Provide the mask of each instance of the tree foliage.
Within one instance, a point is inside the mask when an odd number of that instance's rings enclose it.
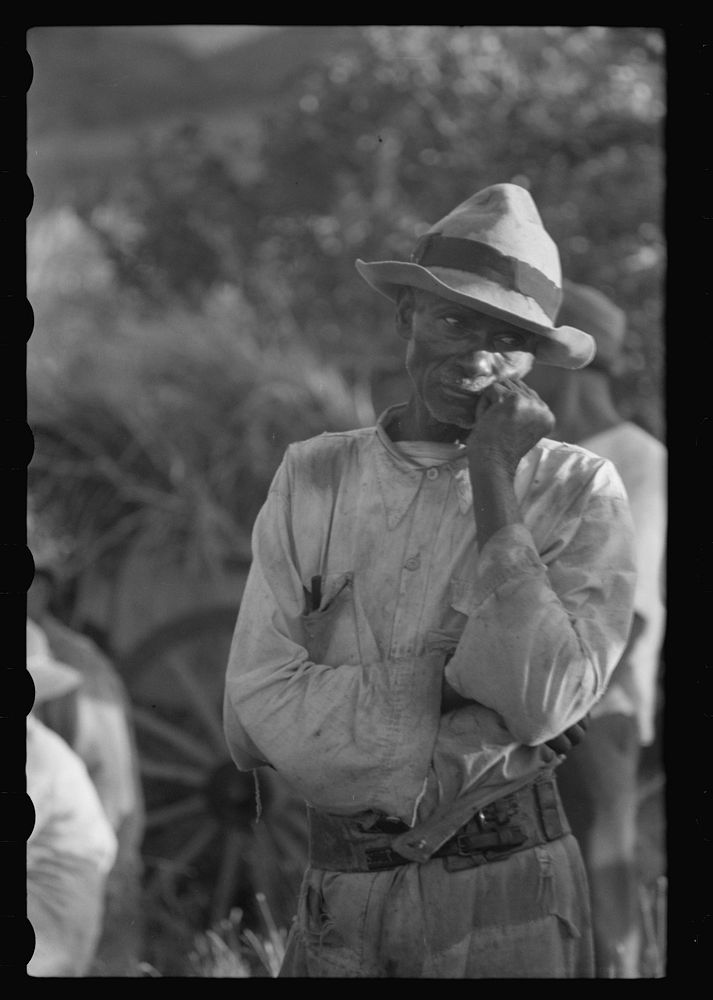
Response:
[[[93,235],[82,260],[100,250],[105,266],[93,269],[109,285],[100,293],[33,294],[38,324],[30,344],[30,407],[40,424],[33,482],[46,502],[64,507],[60,521],[74,529],[86,554],[120,531],[170,531],[176,539],[197,539],[212,554],[241,545],[286,443],[317,433],[371,421],[382,407],[403,398],[408,389],[389,303],[363,283],[354,268],[354,259],[406,259],[420,233],[462,200],[486,185],[510,180],[530,188],[545,223],[560,248],[565,275],[607,292],[629,315],[628,367],[618,386],[623,413],[663,437],[662,236],[662,38],[655,29],[587,27],[466,27],[401,26],[352,28],[347,43],[295,78],[272,112],[262,117],[254,146],[189,122],[143,136],[122,184],[77,193],[74,206]]]
[[[278,314],[289,313],[309,347],[336,358],[349,379],[366,381],[380,404],[382,383],[400,369],[401,347],[392,335],[389,304],[364,286],[354,269],[354,259],[405,259],[421,231],[479,188],[501,181],[516,181],[531,190],[546,226],[559,245],[565,274],[608,293],[629,315],[628,369],[619,388],[624,410],[661,436],[663,432],[661,295],[664,255],[662,228],[663,40],[657,29],[586,27],[474,27],[401,26],[355,28],[351,42],[297,79],[274,113],[265,118],[256,169],[247,172],[239,157],[207,140],[199,129],[185,128],[142,150],[138,158],[133,195],[121,203],[141,232],[122,252],[104,235],[125,279],[150,291],[192,297],[195,302],[215,282],[234,281],[257,308],[267,331],[279,325]]]

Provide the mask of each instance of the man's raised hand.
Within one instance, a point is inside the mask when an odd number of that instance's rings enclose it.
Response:
[[[476,421],[467,441],[470,458],[477,461],[490,460],[500,463],[513,475],[520,460],[540,439],[550,433],[555,423],[552,413],[536,392],[520,380],[504,379],[483,390],[476,409]]]

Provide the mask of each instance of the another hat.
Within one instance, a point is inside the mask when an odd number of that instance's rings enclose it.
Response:
[[[82,675],[78,670],[55,659],[51,652],[45,632],[33,621],[26,619],[26,661],[35,689],[35,703],[38,704],[60,696],[78,687],[82,679]]]
[[[553,326],[561,300],[561,267],[556,246],[544,227],[534,202],[526,190],[514,184],[497,184],[484,189],[463,202],[419,239],[409,262],[390,261],[366,262],[357,259],[356,267],[364,279],[383,295],[395,301],[398,286],[407,285],[425,290],[462,304],[539,335],[535,358],[539,363],[572,369],[584,367],[594,357],[596,346],[590,334],[572,326]]]
[[[33,497],[29,494],[27,504],[27,514],[26,523],[28,544],[33,558],[35,573],[44,573],[56,579],[61,578],[61,568],[66,565],[69,546],[67,542],[51,523],[46,512],[41,513],[37,511]]]
[[[563,299],[557,318],[560,323],[579,327],[591,335],[595,340],[597,349],[596,364],[615,374],[620,366],[622,349],[626,328],[626,314],[603,294],[594,288],[564,280],[563,285]]]

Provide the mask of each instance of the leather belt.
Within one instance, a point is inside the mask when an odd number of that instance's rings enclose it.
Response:
[[[555,778],[549,776],[496,800],[477,812],[430,857],[444,858],[446,868],[452,871],[498,861],[516,852],[554,840],[571,831],[560,800]],[[389,869],[413,862],[399,854],[391,845],[394,838],[409,829],[404,822],[381,819],[374,820],[372,815],[366,820],[355,817],[339,817],[309,808],[309,865],[317,869],[346,872],[367,872]]]

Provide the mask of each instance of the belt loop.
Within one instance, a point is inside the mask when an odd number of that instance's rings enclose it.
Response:
[[[568,824],[563,819],[559,804],[559,794],[554,776],[542,781],[535,781],[534,786],[535,796],[545,836],[548,841],[556,839],[569,830]]]

